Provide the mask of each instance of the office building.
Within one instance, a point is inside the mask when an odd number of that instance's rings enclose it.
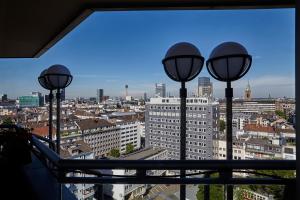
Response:
[[[125,154],[126,152],[126,146],[130,144],[132,144],[135,150],[139,149],[141,146],[141,135],[138,134],[138,126],[140,122],[139,121],[135,116],[124,116],[112,120],[117,126],[120,130],[120,152],[121,154]]]
[[[198,97],[206,97],[211,98],[213,95],[213,85],[211,81],[210,83],[210,78],[208,77],[199,77],[198,82]]]
[[[145,122],[146,143],[146,147],[159,147],[167,149],[169,158],[172,159],[179,160],[180,156],[180,98],[151,98],[150,102],[146,103]],[[213,146],[212,141],[212,137],[217,130],[217,121],[219,114],[217,102],[213,102],[208,98],[187,98],[187,110],[186,139],[187,143],[186,150],[186,159],[212,159],[212,150]]]
[[[7,101],[8,99],[7,94],[3,94],[2,93],[1,98],[2,103],[3,101]]]
[[[61,90],[61,101],[65,101],[65,88],[64,88],[62,89]]]
[[[100,103],[103,101],[104,91],[103,89],[97,89],[97,94],[96,99],[97,97],[97,102]]]
[[[163,83],[156,83],[155,86],[155,97],[160,97],[165,98],[166,96],[166,85]]]
[[[91,147],[96,158],[108,156],[111,150],[114,149],[119,149],[120,145],[120,131],[118,127],[114,124],[102,119],[84,119],[77,122],[80,134],[84,141],[86,143]],[[76,138],[75,134],[73,138]]]
[[[112,185],[107,183],[103,188],[105,195],[116,200],[138,199],[146,193],[148,189],[154,185],[148,184],[116,184]],[[167,150],[160,148],[149,148],[136,152],[132,153],[128,155],[122,156],[119,158],[112,158],[122,160],[125,162],[128,160],[167,160],[168,157]],[[102,173],[108,174],[128,176],[136,175],[136,170],[112,169],[114,170],[101,170]],[[167,170],[147,170],[147,175],[152,176],[162,176],[167,174]]]
[[[19,105],[21,108],[28,107],[37,107],[42,106],[44,105],[44,101],[42,96],[40,92],[32,92],[31,95],[24,96],[20,96],[19,99]]]
[[[265,100],[267,99],[258,100],[244,101],[246,100],[236,99],[238,100],[233,100],[232,109],[233,113],[244,113],[251,114],[260,113],[271,112],[275,112],[275,108],[276,108],[275,104],[275,100]],[[225,117],[226,109],[226,102],[225,100],[223,101],[224,100],[220,101],[220,112],[222,117],[222,113]]]
[[[49,102],[49,95],[47,94],[45,95],[44,96],[44,104],[50,103]]]

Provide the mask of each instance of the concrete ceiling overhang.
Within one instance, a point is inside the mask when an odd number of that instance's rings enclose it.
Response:
[[[180,0],[155,0],[151,1],[143,0],[57,0],[0,0],[0,58],[26,58],[39,57],[74,28],[94,11],[132,10],[160,10],[183,9],[237,9],[260,8],[291,8],[295,6],[296,0]]]

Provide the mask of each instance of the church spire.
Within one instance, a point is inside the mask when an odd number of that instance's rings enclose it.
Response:
[[[244,100],[249,101],[250,101],[252,97],[251,96],[251,90],[249,81],[248,79],[248,83],[246,87],[244,96]]]

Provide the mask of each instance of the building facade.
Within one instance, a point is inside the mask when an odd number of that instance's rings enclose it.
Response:
[[[211,98],[213,95],[213,85],[211,81],[210,83],[210,78],[208,77],[199,77],[198,82],[198,97],[207,97]]]
[[[154,185],[148,184],[113,184],[115,185],[105,184],[103,190],[105,195],[110,197],[116,200],[131,200],[136,199],[143,196],[149,188]],[[167,150],[159,148],[147,148],[131,154],[124,156],[117,158],[126,162],[126,160],[164,160],[168,159]],[[116,169],[112,170],[101,170],[103,173],[117,175],[128,176],[136,174],[136,170],[131,170]],[[148,170],[146,175],[153,176],[162,176],[167,174],[167,170]]]
[[[126,146],[130,144],[132,144],[135,150],[140,148],[141,146],[141,137],[138,133],[138,129],[139,121],[134,119],[133,120],[127,119],[129,120],[121,120],[118,122],[116,122],[117,127],[120,129],[120,153],[122,154],[126,153]]]
[[[98,103],[101,103],[103,101],[104,91],[103,89],[97,89],[97,94],[96,98]]]
[[[83,141],[82,140],[78,140],[73,142],[67,143],[61,145],[61,155],[63,158],[70,159],[94,159],[94,153],[93,153],[91,148]],[[78,200],[93,200],[95,195],[94,184],[66,184],[66,187],[76,196]],[[72,173],[67,174],[67,176],[72,177],[93,177],[93,175],[88,175],[74,172]]]
[[[145,123],[146,147],[159,147],[168,149],[169,159],[180,159],[180,98],[151,98],[149,102],[146,104]],[[213,159],[213,151],[212,137],[215,131],[217,131],[218,107],[218,103],[212,102],[207,98],[187,98],[187,110],[186,139],[187,143],[186,148],[186,159]]]
[[[99,158],[108,156],[111,150],[114,149],[119,149],[120,145],[120,129],[114,124],[102,119],[85,119],[77,122],[77,124],[84,142],[88,144],[92,149],[94,153],[96,158]]]
[[[20,96],[19,99],[19,105],[21,108],[28,107],[38,107],[43,105],[43,100],[40,96],[36,95],[29,95],[27,96]]]
[[[240,113],[253,114],[269,112],[275,112],[275,100],[256,100],[246,101],[242,100],[238,99],[240,100],[233,100],[232,109],[233,113]],[[225,116],[226,110],[226,101],[220,101],[220,113]]]
[[[166,96],[166,85],[163,83],[156,83],[155,86],[155,95],[156,97],[160,97],[165,98]]]

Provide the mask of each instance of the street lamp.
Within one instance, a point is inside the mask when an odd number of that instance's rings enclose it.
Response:
[[[69,70],[65,66],[61,65],[52,65],[51,68],[50,66],[44,76],[46,81],[46,82],[51,90],[57,89],[56,95],[57,105],[57,109],[56,126],[56,149],[58,154],[60,154],[60,95],[61,91],[60,90],[69,86],[72,81],[72,76]]]
[[[180,97],[181,120],[180,121],[180,160],[185,160],[186,156],[186,105],[187,91],[185,87],[185,83],[194,79],[200,72],[202,68],[204,63],[204,59],[201,55],[200,51],[192,44],[184,42],[182,42],[174,45],[168,50],[162,62],[164,66],[164,69],[169,78],[177,82],[181,82]],[[180,200],[184,200],[186,195],[186,189],[185,185],[180,185]],[[185,170],[180,170],[180,177],[185,179]]]
[[[227,156],[227,160],[232,160],[232,104],[233,90],[231,87],[231,82],[239,79],[245,75],[249,70],[251,66],[252,61],[252,57],[248,53],[246,49],[241,44],[234,42],[225,42],[215,47],[211,53],[209,58],[206,63],[208,71],[212,77],[220,81],[227,82],[227,88],[225,89],[226,103],[226,121],[227,125],[226,128]],[[227,189],[227,200],[233,200],[233,186],[228,184]],[[227,173],[228,178],[232,178],[232,170]]]
[[[52,142],[52,130],[53,128],[52,120],[53,100],[53,91],[47,81],[45,77],[46,72],[47,74],[47,69],[43,70],[38,78],[38,80],[40,84],[44,89],[49,90],[50,90],[49,97],[49,132],[48,137]]]

